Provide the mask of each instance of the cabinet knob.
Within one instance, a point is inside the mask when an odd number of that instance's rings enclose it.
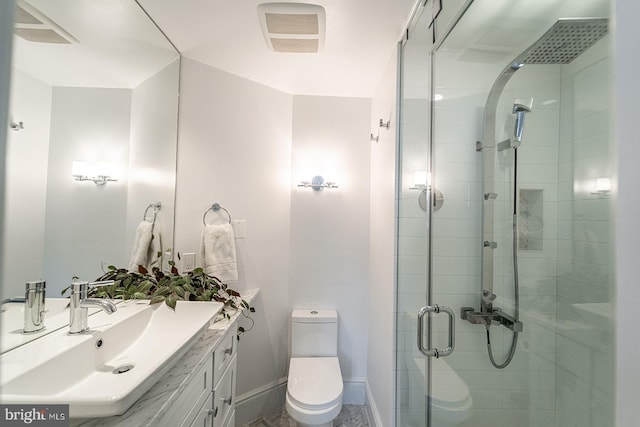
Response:
[[[224,404],[226,404],[231,405],[232,403],[232,395],[230,396],[229,397],[225,399],[226,398],[222,398],[219,400],[222,400]]]
[[[208,415],[211,416],[211,414],[214,418],[217,417],[218,412],[218,408],[217,406],[213,409],[209,409],[208,411]]]
[[[233,347],[228,347],[230,348],[225,349],[224,354],[228,354],[231,355],[233,351]]]

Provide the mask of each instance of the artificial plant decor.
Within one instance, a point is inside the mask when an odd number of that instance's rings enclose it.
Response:
[[[105,273],[95,281],[113,281],[113,283],[90,288],[88,296],[92,298],[129,299],[149,299],[151,304],[164,303],[172,309],[175,309],[177,301],[215,301],[223,303],[222,315],[228,320],[237,310],[254,322],[251,318],[245,315],[245,310],[252,313],[256,310],[247,303],[237,291],[230,288],[216,277],[208,275],[200,267],[184,274],[180,274],[173,261],[169,261],[171,272],[163,272],[157,267],[153,267],[151,273],[143,266],[138,265],[138,272],[130,271],[110,265]],[[238,327],[239,335],[247,330],[242,327]],[[63,295],[69,288],[66,288],[62,291]]]

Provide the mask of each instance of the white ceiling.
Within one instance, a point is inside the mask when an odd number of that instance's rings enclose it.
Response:
[[[63,29],[79,42],[70,44],[33,43],[14,35],[13,66],[47,84],[54,86],[133,88],[175,60],[179,56],[149,19],[133,0],[25,0],[26,5],[38,12],[37,16],[45,21]]]
[[[257,13],[257,5],[271,0],[140,0],[142,5],[164,31],[184,56],[240,76],[292,94],[361,97],[370,97],[389,60],[396,60],[393,56],[395,46],[407,25],[416,0],[316,0],[312,2],[324,7],[326,11],[326,39],[324,51],[315,54],[285,53],[273,52],[267,48],[261,31]]]

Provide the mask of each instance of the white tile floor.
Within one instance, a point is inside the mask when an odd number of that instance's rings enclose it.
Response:
[[[334,427],[370,427],[369,420],[364,406],[350,405],[343,405],[342,411],[334,421]],[[296,423],[288,414],[284,408],[281,410],[272,412],[256,420],[242,426],[243,427],[295,427]]]

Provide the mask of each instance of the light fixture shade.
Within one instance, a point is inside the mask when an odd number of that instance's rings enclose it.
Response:
[[[596,181],[596,192],[610,192],[612,187],[611,186],[611,179],[609,178],[598,178]]]
[[[89,166],[87,162],[79,161],[73,161],[72,166],[72,176],[76,177],[80,176],[81,177],[89,175]]]
[[[427,172],[428,171],[416,171],[414,172],[413,185],[416,187],[424,187],[430,184],[429,181],[429,176]]]
[[[325,30],[326,21],[324,8],[318,5],[299,3],[265,3],[258,5],[257,11],[265,42],[270,49],[277,52],[298,53],[319,53],[324,48]]]

